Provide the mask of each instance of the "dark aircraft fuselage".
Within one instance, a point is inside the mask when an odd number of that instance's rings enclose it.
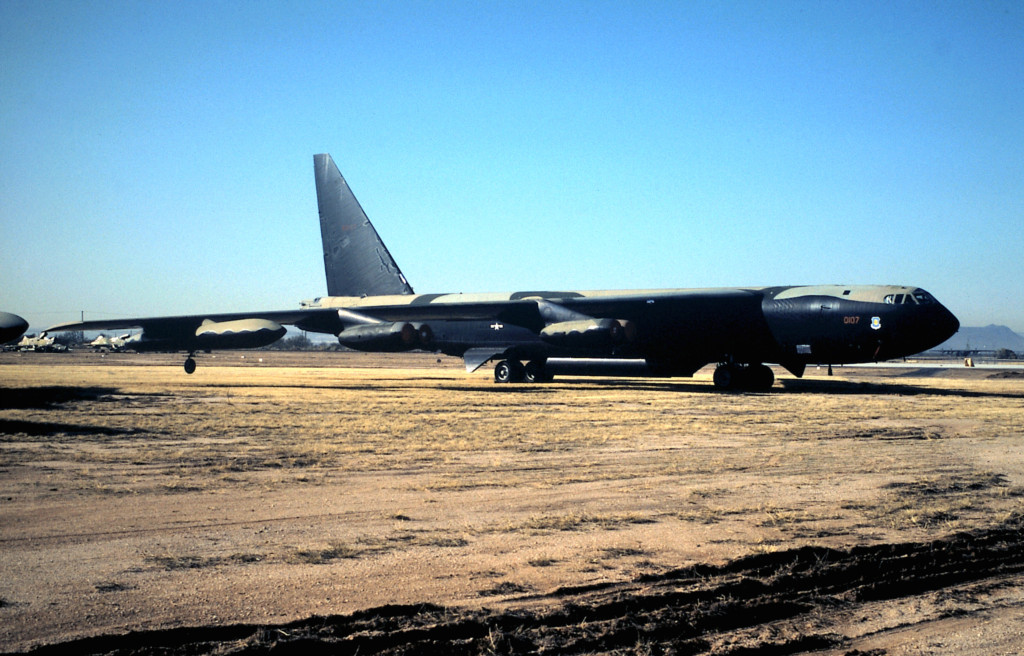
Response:
[[[520,360],[543,361],[552,357],[646,359],[651,373],[687,376],[709,363],[779,363],[799,375],[807,364],[838,364],[886,360],[914,354],[937,345],[956,332],[960,324],[950,312],[920,288],[893,286],[825,286],[597,292],[522,292],[510,294],[403,295],[359,298],[327,297],[304,303],[307,308],[341,307],[365,313],[383,321],[402,321],[430,327],[429,349],[467,358],[467,370],[486,361],[485,354]],[[629,328],[618,340],[596,329],[556,335],[544,334],[545,326],[577,316],[609,321]],[[476,360],[466,355],[471,349],[482,354]],[[548,316],[545,312],[564,313],[566,317]]]

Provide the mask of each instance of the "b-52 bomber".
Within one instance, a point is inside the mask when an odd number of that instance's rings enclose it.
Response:
[[[917,353],[943,342],[959,329],[954,315],[922,288],[893,285],[836,285],[610,291],[525,291],[509,293],[415,294],[329,154],[314,155],[315,177],[328,295],[304,302],[295,310],[88,321],[55,325],[47,331],[141,329],[135,350],[186,351],[185,372],[196,369],[195,354],[200,351],[262,347],[281,338],[290,324],[303,330],[334,335],[344,347],[371,352],[432,351],[463,358],[468,373],[493,360],[496,383],[550,382],[554,363],[634,363],[629,375],[690,376],[707,364],[716,363],[713,380],[717,388],[768,390],[774,383],[773,362],[800,378],[809,364],[828,365],[890,360]]]

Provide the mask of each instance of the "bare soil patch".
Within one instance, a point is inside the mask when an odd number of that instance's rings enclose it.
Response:
[[[924,644],[947,644],[933,653],[1018,653],[1024,606],[1021,533],[1024,492],[1024,391],[1019,380],[956,375],[916,377],[846,367],[834,377],[782,378],[770,394],[719,394],[705,372],[693,380],[581,379],[541,386],[492,384],[489,372],[465,376],[457,362],[424,355],[250,354],[201,361],[196,375],[184,376],[177,356],[0,356],[0,650],[68,648],[80,653],[229,653],[319,647],[363,653],[597,653],[913,653]]]

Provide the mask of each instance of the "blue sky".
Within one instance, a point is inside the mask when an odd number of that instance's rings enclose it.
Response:
[[[968,325],[1000,323],[1024,333],[1024,6],[1017,2],[153,2],[37,2],[1,0],[0,25],[0,309],[20,313],[37,329],[61,321],[115,317],[287,308],[325,293],[311,155],[329,151],[417,292],[741,286],[817,283],[894,283],[925,286]]]

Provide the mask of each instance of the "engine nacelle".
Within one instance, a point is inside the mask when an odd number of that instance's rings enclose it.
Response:
[[[632,322],[605,318],[598,319],[592,318],[554,323],[547,326],[540,331],[540,337],[543,341],[559,347],[589,349],[611,347],[632,341],[635,331]]]
[[[434,338],[433,331],[428,324],[420,323],[412,323],[413,327],[417,330],[418,348],[427,349],[431,348],[433,346]]]
[[[396,352],[429,347],[433,340],[433,333],[428,325],[402,322],[388,322],[384,323],[363,324],[346,327],[338,336],[339,343],[355,350],[379,352]]]
[[[243,319],[234,321],[216,322],[207,320],[195,330],[196,342],[199,349],[221,349],[256,348],[268,345],[278,340],[286,333],[286,329],[276,322],[264,319]]]
[[[21,336],[28,328],[28,323],[20,316],[10,313],[0,311],[0,343],[5,343],[13,340]]]

